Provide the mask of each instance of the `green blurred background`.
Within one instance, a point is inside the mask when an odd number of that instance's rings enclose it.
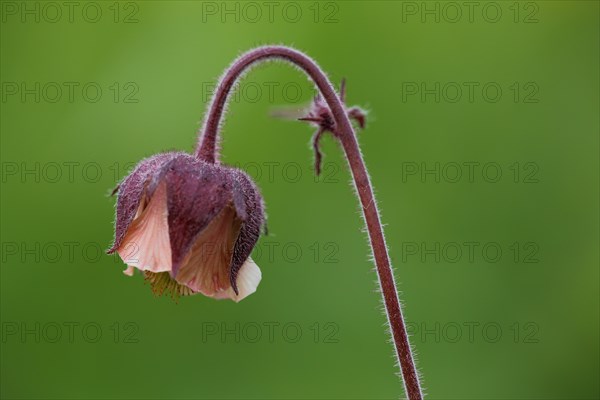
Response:
[[[192,151],[212,84],[238,54],[260,44],[291,44],[315,58],[335,82],[348,78],[348,104],[358,104],[370,110],[368,129],[359,133],[361,146],[374,184],[424,386],[431,399],[593,399],[599,397],[598,148],[599,7],[597,1],[481,2],[472,3],[364,1],[332,2],[92,2],[58,3],[2,1],[1,36],[2,265],[1,270],[1,396],[8,399],[123,398],[278,398],[398,398],[403,393],[386,330],[368,247],[344,159],[331,137],[324,139],[324,176],[314,179],[309,139],[313,129],[303,124],[269,118],[272,107],[287,105],[300,110],[313,95],[311,84],[297,71],[280,63],[256,69],[246,79],[230,108],[223,134],[223,161],[243,167],[258,181],[267,205],[270,233],[253,253],[264,274],[258,292],[238,304],[196,296],[182,299],[155,298],[140,276],[125,277],[120,260],[101,254],[113,237],[114,199],[107,194],[138,159],[169,149]]]

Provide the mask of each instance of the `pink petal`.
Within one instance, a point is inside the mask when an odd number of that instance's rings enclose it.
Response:
[[[133,273],[131,267],[135,267],[142,271],[147,270],[153,272],[171,271],[171,251],[167,218],[168,214],[166,202],[166,184],[161,182],[146,207],[144,208],[144,201],[140,202],[140,207],[125,236],[117,252],[125,263],[129,266],[125,273],[129,275]]]
[[[208,297],[231,288],[229,272],[233,251],[234,244],[240,230],[241,222],[237,217],[234,210],[231,206],[227,206],[216,216],[197,238],[192,248],[182,263],[176,278],[178,282],[187,286],[196,292],[200,292]]]

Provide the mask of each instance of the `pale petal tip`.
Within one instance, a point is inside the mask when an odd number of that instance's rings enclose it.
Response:
[[[231,299],[238,302],[255,292],[262,278],[262,274],[260,269],[254,261],[249,257],[241,267],[237,277],[237,283],[239,295],[236,296],[232,289],[231,291]]]
[[[129,276],[133,276],[134,272],[134,266],[130,265],[128,265],[126,269],[122,272],[126,275]]]

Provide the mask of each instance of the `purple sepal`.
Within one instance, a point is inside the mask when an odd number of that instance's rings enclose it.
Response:
[[[199,236],[208,225],[223,209],[232,202],[232,179],[226,168],[199,160],[190,155],[186,154],[177,157],[163,166],[160,179],[153,185],[157,185],[160,180],[165,179],[167,186],[167,200],[169,233],[172,255],[172,265],[171,276],[175,277],[182,263]]]
[[[137,212],[142,199],[145,194],[146,186],[149,179],[160,170],[161,166],[170,161],[174,158],[185,153],[175,152],[158,154],[140,161],[129,175],[122,180],[118,187],[117,202],[115,224],[115,238],[112,247],[106,252],[111,255],[119,248],[124,237]]]
[[[258,189],[252,181],[243,171],[232,169],[234,182],[234,189],[233,193],[234,201],[238,215],[243,221],[240,232],[235,244],[230,269],[230,282],[236,294],[239,294],[236,281],[240,268],[250,255],[259,238],[261,229],[265,221],[264,212],[263,200]]]

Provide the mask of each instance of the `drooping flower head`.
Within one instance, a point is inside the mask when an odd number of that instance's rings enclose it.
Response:
[[[114,245],[108,250],[109,254],[116,252],[128,266],[124,273],[131,276],[136,268],[143,272],[155,293],[169,292],[175,297],[200,293],[213,298],[239,301],[255,291],[261,279],[261,271],[249,256],[259,237],[264,218],[262,197],[251,179],[241,170],[200,160],[186,153],[171,152],[156,155],[141,161],[129,175],[119,184],[116,216]]]

